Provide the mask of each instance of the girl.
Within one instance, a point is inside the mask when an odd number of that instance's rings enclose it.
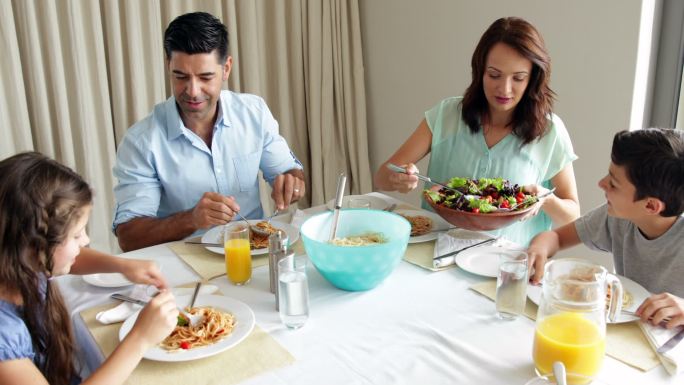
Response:
[[[134,282],[154,285],[163,290],[142,311],[133,329],[112,354],[84,383],[98,383],[117,384],[125,380],[141,359],[146,350],[160,341],[174,329],[178,312],[172,295],[166,289],[166,282],[152,262],[117,258],[84,248],[90,242],[85,229],[91,208],[92,193],[87,183],[72,170],[38,153],[30,152],[15,155],[0,162],[0,283],[0,383],[29,385],[46,383],[62,385],[80,383],[73,360],[74,342],[71,329],[71,321],[57,287],[49,280],[53,277],[69,273],[86,274],[98,272],[120,272]]]

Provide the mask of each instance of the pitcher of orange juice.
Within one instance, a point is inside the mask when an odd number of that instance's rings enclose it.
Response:
[[[555,361],[563,361],[568,373],[576,373],[586,376],[581,379],[569,377],[568,384],[585,384],[597,374],[601,367],[605,351],[606,320],[614,321],[620,313],[622,304],[622,287],[618,278],[611,274],[604,268],[583,259],[557,259],[546,264],[542,285],[543,289],[537,315],[533,348],[533,357],[537,373],[541,375],[552,373],[552,366]]]

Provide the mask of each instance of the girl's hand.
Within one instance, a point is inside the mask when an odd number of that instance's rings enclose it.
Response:
[[[401,167],[405,168],[407,172],[406,174],[402,173],[392,172],[389,176],[389,180],[392,185],[393,189],[402,193],[406,193],[416,188],[419,181],[418,177],[413,174],[419,173],[418,168],[412,163],[411,163],[401,165]]]
[[[129,259],[123,259],[123,266],[120,272],[129,280],[135,283],[153,285],[159,289],[168,289],[168,284],[157,265],[152,261]]]
[[[179,312],[176,305],[174,297],[170,291],[162,290],[158,295],[151,299],[145,307],[141,311],[129,335],[140,340],[145,350],[159,343],[172,332],[177,324],[177,319]]]
[[[669,330],[680,325],[684,325],[684,299],[678,297],[669,293],[654,294],[644,301],[635,312],[640,317],[643,322],[650,322],[654,325],[657,325],[666,318],[670,318],[666,326]]]

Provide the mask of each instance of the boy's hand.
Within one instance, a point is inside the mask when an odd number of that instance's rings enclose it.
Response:
[[[680,325],[684,325],[684,299],[680,298],[669,293],[654,294],[644,301],[635,312],[640,317],[643,322],[649,322],[656,326],[666,318],[670,318],[666,325],[669,330]]]
[[[528,274],[530,278],[530,282],[535,285],[539,284],[543,276],[544,271],[544,267],[549,257],[548,251],[544,248],[540,248],[532,246],[527,250],[528,258]]]

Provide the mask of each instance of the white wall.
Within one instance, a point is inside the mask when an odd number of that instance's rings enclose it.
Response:
[[[495,19],[505,16],[523,17],[537,27],[543,36],[552,59],[552,89],[558,94],[554,110],[565,121],[579,159],[574,163],[582,213],[604,202],[603,195],[596,183],[607,171],[612,138],[615,132],[629,128],[637,57],[639,29],[642,1],[634,0],[537,0],[492,0],[470,1],[436,0],[368,0],[360,2],[367,96],[370,160],[374,170],[396,150],[417,126],[426,110],[447,96],[461,95],[470,81],[470,61],[472,53],[481,35]],[[419,195],[415,192],[408,197],[412,203],[419,203]],[[427,160],[418,164],[421,170],[427,170]],[[584,248],[568,252],[588,254]]]

